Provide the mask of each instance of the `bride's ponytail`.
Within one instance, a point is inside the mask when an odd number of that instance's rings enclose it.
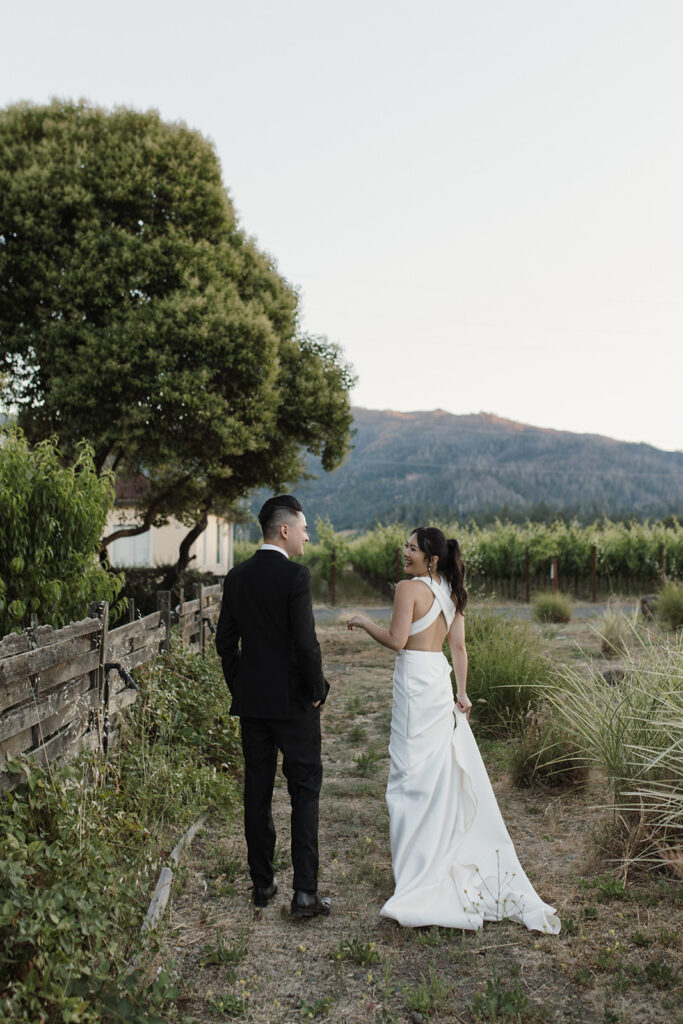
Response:
[[[449,582],[456,601],[457,610],[463,614],[468,598],[468,594],[464,584],[465,569],[458,541],[450,537],[447,541],[447,556],[446,563],[443,567],[444,573]]]

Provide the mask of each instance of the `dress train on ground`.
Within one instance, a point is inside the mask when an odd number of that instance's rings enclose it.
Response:
[[[514,920],[533,930],[556,934],[562,926],[554,908],[541,900],[520,865],[466,715],[457,710],[453,697],[449,663],[442,653],[405,650],[397,655],[394,682],[390,753],[391,763],[386,797],[390,815],[391,850],[396,889],[380,913],[411,927],[433,925],[474,930],[481,928],[484,921]]]

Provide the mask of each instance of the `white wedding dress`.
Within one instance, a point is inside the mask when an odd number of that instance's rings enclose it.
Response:
[[[406,926],[439,926],[474,930],[481,928],[484,920],[497,921],[507,918],[542,932],[559,933],[561,924],[554,908],[541,901],[522,868],[506,828],[466,715],[456,710],[449,663],[442,653],[404,650],[398,654],[394,673],[389,775],[386,798],[390,816],[390,835],[395,891],[380,912]],[[456,612],[447,583],[420,578],[434,592],[434,603],[426,616],[412,624],[410,636],[428,627],[442,612],[449,627]]]

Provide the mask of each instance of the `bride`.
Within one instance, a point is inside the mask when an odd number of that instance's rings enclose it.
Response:
[[[390,818],[390,841],[396,889],[380,913],[406,926],[438,926],[478,930],[484,921],[508,918],[540,931],[557,934],[561,925],[554,909],[541,900],[521,867],[501,815],[469,723],[471,704],[465,690],[467,667],[464,612],[467,599],[459,544],[434,527],[417,527],[404,546],[405,571],[414,578],[397,584],[390,626],[383,629],[361,614],[351,618],[348,629],[361,628],[379,643],[398,652],[394,669],[389,775],[386,797]],[[451,651],[458,698],[454,703],[449,664],[441,649],[447,637]]]

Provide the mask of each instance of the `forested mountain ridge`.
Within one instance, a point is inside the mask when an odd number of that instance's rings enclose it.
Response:
[[[560,512],[586,519],[598,516],[659,517],[683,512],[683,452],[666,452],[648,445],[623,442],[601,436],[546,429],[503,419],[490,414],[456,415],[437,410],[405,413],[354,408],[354,448],[342,466],[331,474],[323,473],[317,460],[311,459],[308,470],[318,478],[300,483],[294,491],[303,499],[311,523],[318,516],[330,518],[336,529],[366,528],[380,521],[414,521],[431,517],[488,520],[496,515],[510,519],[546,518]]]

